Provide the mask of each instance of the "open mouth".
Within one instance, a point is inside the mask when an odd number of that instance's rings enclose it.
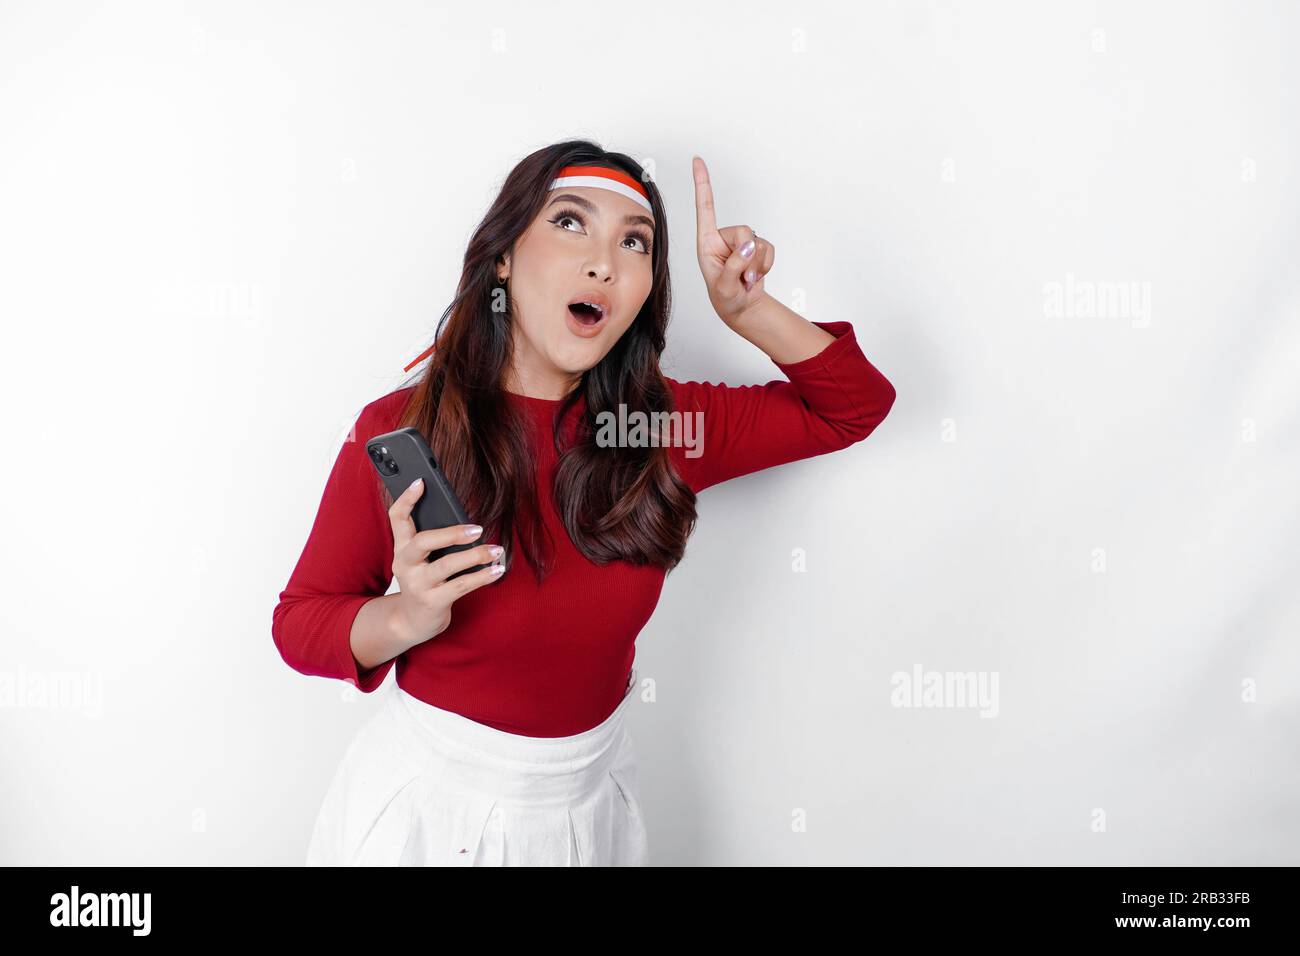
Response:
[[[605,317],[606,311],[604,306],[598,303],[575,302],[568,305],[570,313],[583,325],[592,326],[596,325]]]

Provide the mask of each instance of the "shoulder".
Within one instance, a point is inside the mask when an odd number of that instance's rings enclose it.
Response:
[[[703,410],[709,403],[711,399],[720,390],[728,388],[727,384],[693,380],[684,381],[665,376],[666,381],[673,396],[675,411],[686,411]]]
[[[699,478],[700,447],[704,440],[705,426],[722,407],[717,403],[719,391],[728,389],[728,385],[708,381],[682,380],[664,376],[672,396],[673,411],[679,417],[678,426],[680,430],[673,441],[669,442],[667,449],[669,459],[679,476],[694,493],[701,490]]]
[[[356,420],[357,433],[365,433],[366,437],[394,430],[401,418],[415,390],[415,386],[408,386],[388,393],[366,404],[360,411]]]
[[[723,419],[746,408],[772,394],[773,388],[790,388],[789,382],[782,377],[759,384],[731,385],[721,381],[701,380],[680,381],[665,376],[673,395],[675,410],[683,413],[698,412]]]

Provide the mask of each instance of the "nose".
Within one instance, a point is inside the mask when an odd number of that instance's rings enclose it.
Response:
[[[602,256],[591,260],[587,263],[585,275],[589,278],[593,278],[605,283],[612,282],[615,277],[615,271],[611,264],[611,260]]]

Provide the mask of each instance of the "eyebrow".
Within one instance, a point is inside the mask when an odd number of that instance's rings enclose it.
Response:
[[[565,193],[554,197],[548,205],[563,201],[569,201],[579,206],[595,216],[599,216],[600,212],[597,206],[583,197],[570,193]],[[654,220],[643,215],[630,214],[624,217],[624,221],[629,224],[643,224],[648,226],[653,230],[655,226]]]

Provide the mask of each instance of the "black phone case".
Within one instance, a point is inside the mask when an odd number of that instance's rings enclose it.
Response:
[[[424,478],[424,490],[412,510],[412,519],[417,531],[422,531],[471,522],[465,510],[441,471],[422,433],[417,428],[407,427],[374,437],[366,445],[367,454],[390,494],[395,500],[418,478]],[[431,551],[426,560],[432,562],[449,553],[473,548],[483,541],[481,536],[474,541]],[[452,574],[447,580],[491,566],[485,563]]]

